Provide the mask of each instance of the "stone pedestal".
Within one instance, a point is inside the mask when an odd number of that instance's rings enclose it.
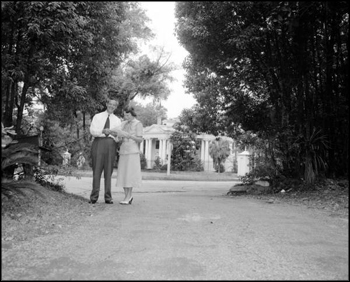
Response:
[[[247,151],[243,151],[243,152],[238,154],[237,163],[238,163],[238,167],[237,176],[244,176],[248,173],[250,172],[249,161],[250,153]]]

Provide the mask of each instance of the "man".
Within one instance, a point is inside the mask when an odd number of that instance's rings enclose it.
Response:
[[[99,196],[101,175],[104,170],[104,181],[105,189],[104,198],[106,204],[113,204],[113,201],[111,193],[111,179],[116,155],[117,137],[110,135],[110,128],[119,127],[122,121],[118,117],[114,115],[114,112],[118,106],[119,102],[115,99],[111,99],[106,103],[107,109],[104,111],[95,115],[94,114],[90,127],[90,133],[94,138],[91,150],[93,177],[92,190],[89,203],[94,204],[97,202]]]

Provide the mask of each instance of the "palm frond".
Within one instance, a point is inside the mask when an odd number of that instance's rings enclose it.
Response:
[[[38,157],[36,156],[24,156],[24,155],[19,153],[17,156],[12,156],[8,158],[6,158],[2,161],[1,166],[2,170],[3,170],[8,167],[16,164],[19,163],[23,164],[36,165],[38,164]]]
[[[34,154],[38,153],[38,149],[35,145],[27,143],[16,143],[18,144],[14,144],[2,150],[2,158],[6,158],[9,156],[18,152],[25,152]]]

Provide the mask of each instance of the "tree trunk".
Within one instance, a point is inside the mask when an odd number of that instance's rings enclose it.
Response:
[[[20,96],[20,103],[18,107],[17,119],[16,126],[16,132],[19,133],[20,133],[21,125],[23,117],[23,113],[25,102],[26,94],[30,86],[29,85],[29,80],[28,76],[27,76],[24,83],[21,95]]]
[[[5,108],[5,112],[3,118],[5,127],[9,127],[13,125],[13,116],[12,118],[14,103],[14,97],[15,93],[11,92],[12,87],[14,83],[17,83],[15,79],[14,80],[14,81],[7,78],[8,80],[6,84],[5,85],[5,89],[2,89],[6,94]],[[15,24],[12,20],[11,23],[11,34],[8,47],[8,54],[11,58],[13,55],[13,49],[15,32],[16,26],[15,28]],[[15,3],[12,4],[15,5]]]
[[[86,141],[88,140],[86,133],[86,114],[84,110],[82,113],[83,123],[82,127],[83,133],[83,140]]]
[[[12,85],[11,81],[9,80],[6,84],[3,90],[6,94],[5,105],[5,111],[2,117],[3,122],[5,127],[8,127],[12,125],[12,121],[13,103],[11,108],[11,99],[12,95],[11,91]]]
[[[315,180],[315,175],[312,164],[312,159],[309,153],[308,152],[305,161],[305,171],[304,175],[305,181],[307,184],[314,184]]]

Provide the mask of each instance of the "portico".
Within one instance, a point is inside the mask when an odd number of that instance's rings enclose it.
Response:
[[[159,157],[164,165],[165,164],[167,157],[169,145],[169,139],[171,135],[175,130],[174,128],[165,125],[155,124],[151,125],[151,126],[144,128],[144,140],[141,144],[140,149],[143,154],[144,154],[147,161],[147,169],[152,169],[154,165],[154,161]]]
[[[163,120],[162,125],[159,119],[158,123],[144,128],[143,136],[144,140],[140,146],[140,151],[144,154],[147,161],[147,169],[152,169],[155,164],[155,160],[159,157],[163,165],[167,163],[168,154],[169,146],[169,141],[171,134],[176,130],[172,127],[177,120]],[[198,151],[198,155],[199,155],[204,167],[204,171],[215,171],[213,164],[213,160],[209,154],[209,148],[210,142],[216,138],[214,135],[206,134],[200,134],[202,135],[197,135],[197,139],[201,140],[201,145]],[[225,171],[232,171],[233,163],[235,158],[234,149],[234,143],[232,138],[226,137],[220,137],[229,141],[231,145],[231,154],[225,163]]]

